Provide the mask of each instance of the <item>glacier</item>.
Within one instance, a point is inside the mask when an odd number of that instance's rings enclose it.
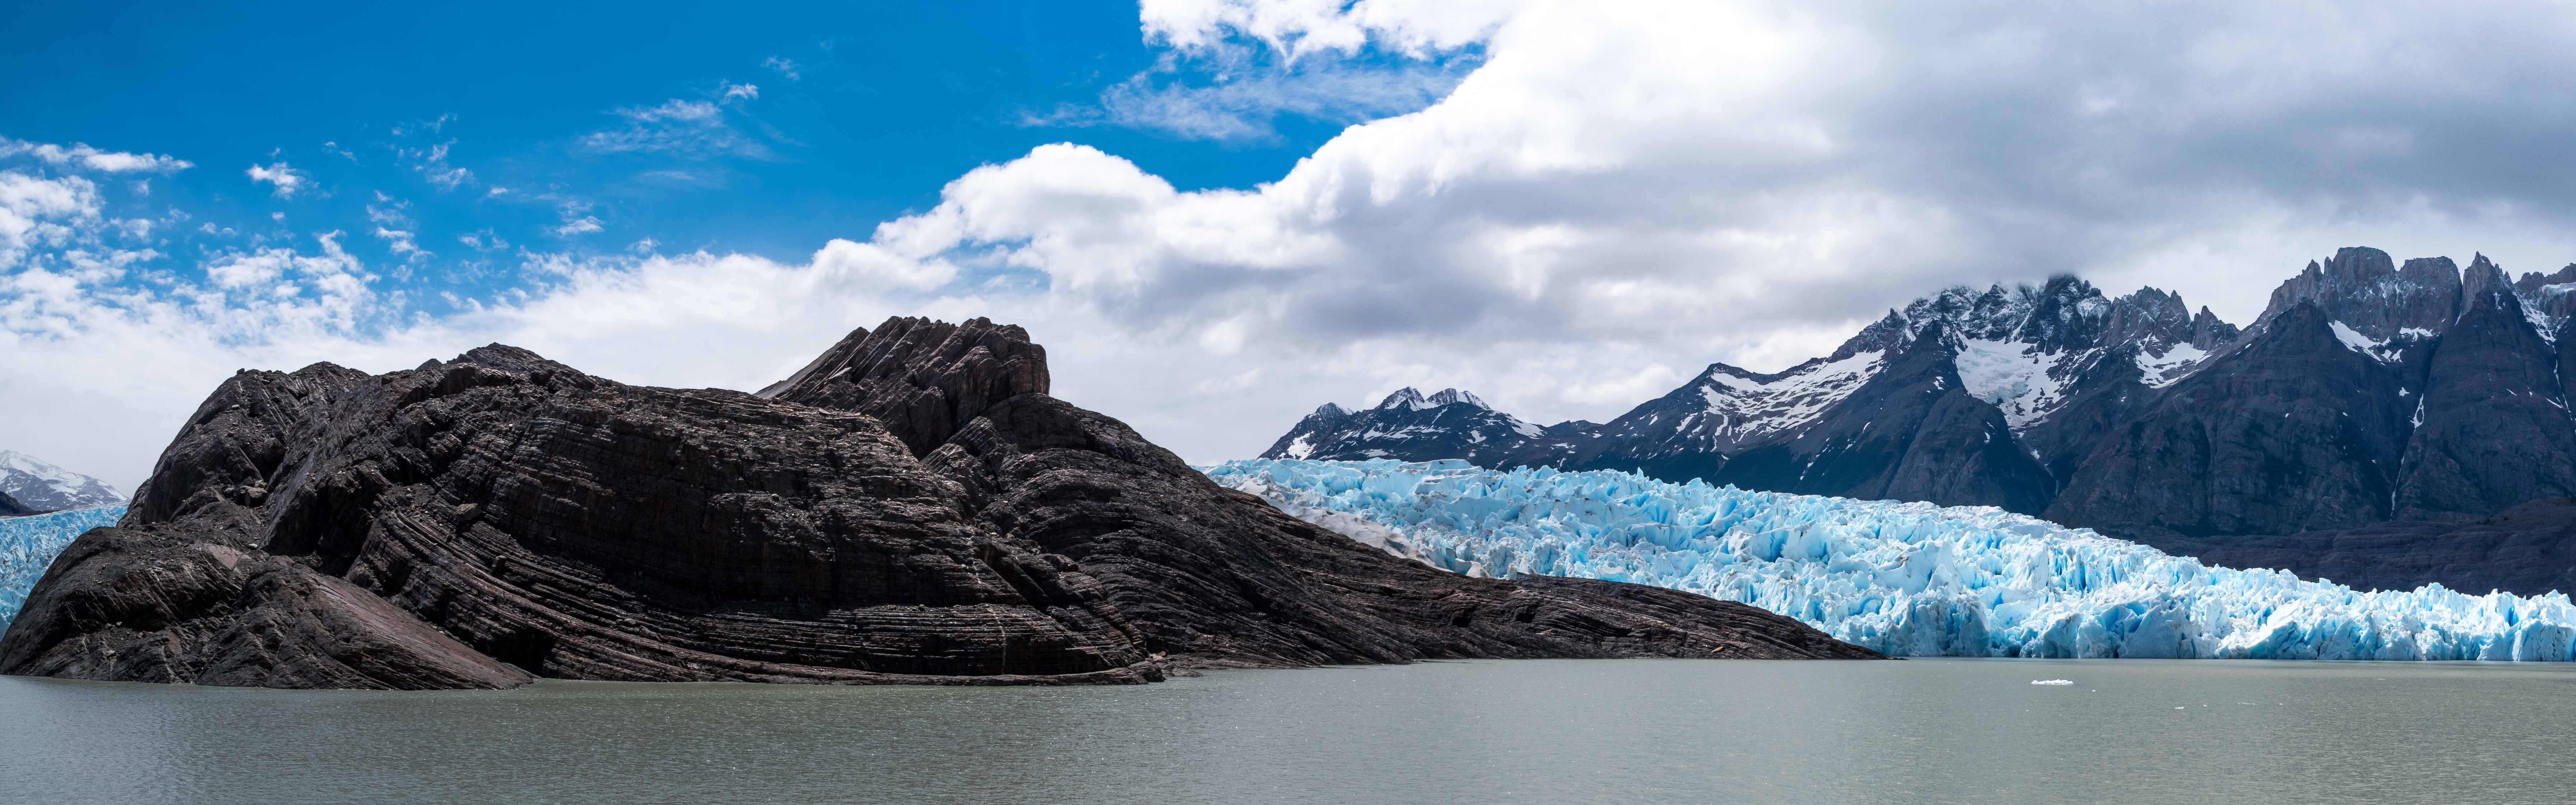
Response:
[[[1221,485],[1261,496],[1290,514],[1430,566],[1481,577],[1568,576],[1655,585],[1759,606],[1892,656],[2568,661],[2576,658],[2576,606],[2563,591],[2528,598],[2501,592],[2473,595],[2434,584],[2407,591],[2364,591],[2283,571],[2218,568],[2149,547],[1996,509],[1749,491],[1696,481],[1679,485],[1619,471],[1487,470],[1459,460],[1407,463],[1244,460],[1199,469]]]
[[[4,631],[22,607],[26,597],[54,559],[80,535],[92,528],[114,525],[127,511],[122,505],[80,509],[14,517],[0,518],[0,631]]]

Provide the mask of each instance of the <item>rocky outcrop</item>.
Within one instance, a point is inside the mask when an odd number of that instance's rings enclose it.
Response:
[[[0,516],[11,516],[36,513],[38,511],[27,506],[4,492],[0,492]]]
[[[2400,473],[2393,515],[2398,520],[2471,521],[2534,499],[2576,496],[2576,427],[2559,381],[2555,350],[2535,329],[2502,273],[2481,256],[2469,267],[2470,287],[2459,314],[2431,350]]]
[[[79,678],[284,687],[503,688],[541,677],[618,680],[983,684],[1096,684],[1152,682],[1175,668],[1409,661],[1445,657],[1874,657],[1795,622],[1751,607],[1668,590],[1596,581],[1470,579],[1394,558],[1218,486],[1119,423],[1048,396],[1043,352],[1015,327],[899,319],[852,336],[764,395],[625,386],[499,344],[382,376],[321,364],[292,373],[245,372],[224,383],[183,427],[118,526],[87,533],[49,569],[0,643],[0,672]]]
[[[2232,535],[2196,538],[2172,534],[2151,534],[2143,541],[2169,553],[2197,557],[2214,564],[2231,567],[2288,569],[2304,578],[2328,580],[2360,590],[2410,590],[2431,582],[2474,595],[2498,590],[2529,596],[2576,589],[2576,498],[2535,500],[2474,522],[2398,521],[2288,535]]]
[[[2303,530],[2348,527],[2387,519],[2410,406],[2398,407],[2401,374],[2383,361],[2340,340],[2321,306],[2304,300],[2253,335],[2256,340],[2169,389],[2149,411],[2127,425],[2086,462],[2047,512],[2047,520],[2128,535],[2170,532],[2186,535],[2263,533],[2267,529]]]

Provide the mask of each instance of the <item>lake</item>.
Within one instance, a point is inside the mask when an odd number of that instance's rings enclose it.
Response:
[[[0,677],[0,801],[58,803],[439,803],[1684,802],[1751,803],[2566,802],[2576,791],[2576,666],[2561,664],[1922,659],[1881,662],[1630,660],[1504,661],[1228,672],[1140,687],[1051,688],[836,687],[547,681],[506,692],[279,691]]]

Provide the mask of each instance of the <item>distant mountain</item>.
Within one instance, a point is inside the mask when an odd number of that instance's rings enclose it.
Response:
[[[0,451],[0,496],[29,512],[54,511],[122,504],[126,497],[99,479],[65,470],[33,457],[13,451]],[[9,504],[0,500],[0,508]]]
[[[1388,396],[1374,408],[1353,412],[1328,402],[1303,419],[1264,454],[1269,457],[1354,459],[1435,454],[1445,458],[1500,459],[1508,448],[1518,448],[1548,431],[1492,408],[1472,393],[1449,388],[1427,397],[1410,386]]]
[[[1409,389],[1362,413],[1325,405],[1264,454],[1265,458],[1469,460],[1481,465],[1640,470],[1668,481],[1696,478],[1758,490],[1995,506],[2118,534],[2170,538],[2300,533],[2389,522],[2474,522],[2538,499],[2576,496],[2576,421],[2567,410],[2576,382],[2559,371],[2576,350],[2576,266],[2512,280],[2481,255],[2464,270],[2445,257],[2396,262],[2376,249],[2348,248],[2283,283],[2256,322],[2241,329],[2156,287],[2113,298],[2074,276],[2056,276],[2040,287],[1951,288],[1890,311],[1829,354],[1773,374],[1714,363],[1686,384],[1605,424],[1574,422],[1539,428],[1479,403],[1434,405]]]

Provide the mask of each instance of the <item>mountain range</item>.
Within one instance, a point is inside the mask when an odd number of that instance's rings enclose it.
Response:
[[[1637,470],[1665,480],[1697,479],[1759,490],[1998,507],[2161,545],[2209,545],[2212,538],[2328,532],[2402,521],[2436,537],[2534,502],[2576,496],[2576,422],[2567,409],[2576,378],[2561,378],[2560,365],[2576,359],[2576,267],[2512,279],[2481,254],[2464,269],[2446,257],[2397,261],[2375,248],[2344,248],[2279,285],[2262,314],[2241,329],[2152,286],[2116,298],[2073,276],[2055,276],[2039,287],[1951,288],[1917,300],[1864,327],[1832,353],[1768,374],[1715,362],[1685,384],[1610,421],[1535,425],[1494,409],[1465,391],[1399,391],[1365,411],[1325,404],[1276,441],[1263,458],[1467,460],[1483,466]]]

